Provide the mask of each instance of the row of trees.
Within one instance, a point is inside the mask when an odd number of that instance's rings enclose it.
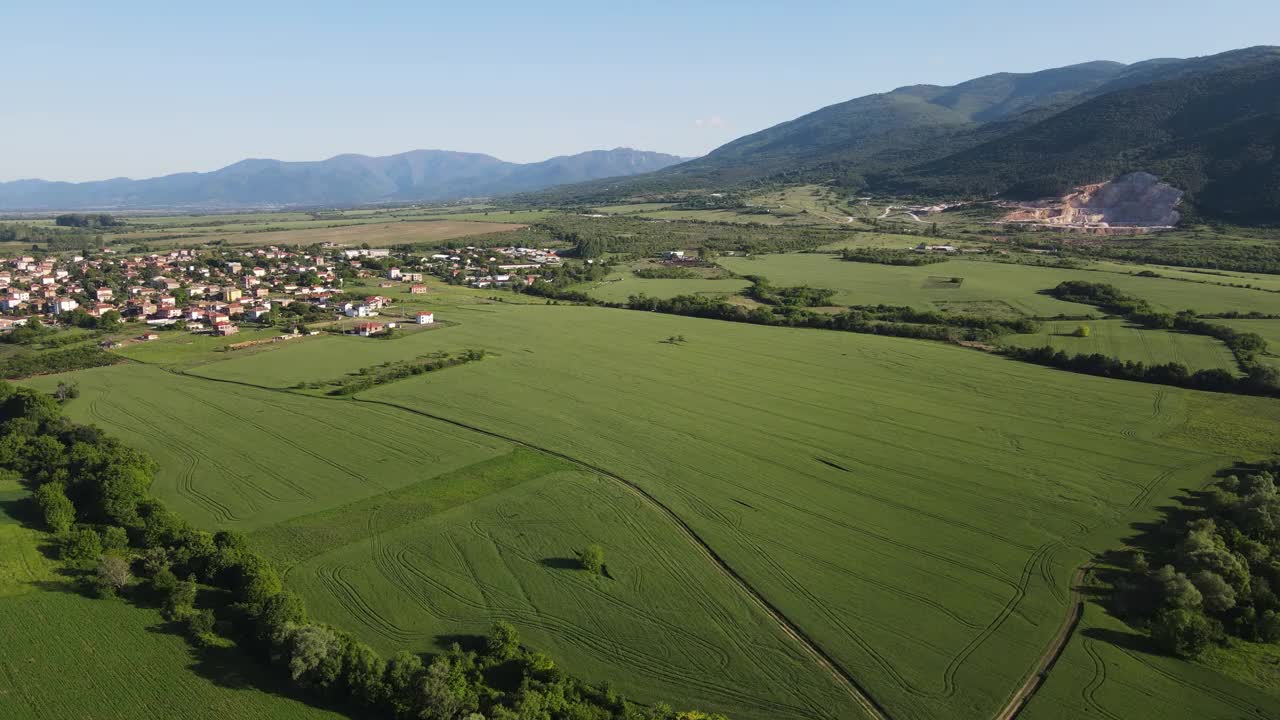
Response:
[[[329,395],[351,395],[384,384],[422,374],[481,360],[485,357],[485,350],[469,349],[455,356],[444,353],[437,357],[397,363],[389,363],[383,366],[361,370],[357,377],[344,380],[338,387],[330,391]]]
[[[344,707],[364,717],[429,720],[545,718],[551,720],[575,718],[677,720],[710,717],[700,713],[675,713],[665,704],[643,709],[604,686],[590,686],[564,672],[548,657],[521,645],[515,627],[499,622],[478,650],[453,649],[430,659],[402,651],[387,659],[348,633],[311,620],[301,599],[285,589],[272,563],[250,549],[244,535],[234,531],[206,532],[191,526],[148,493],[157,466],[150,457],[107,437],[96,428],[70,423],[53,399],[29,389],[0,384],[0,467],[21,477],[32,487],[34,501],[48,530],[55,534],[63,559],[97,595],[124,593],[158,606],[165,617],[184,628],[195,642],[208,645],[237,645],[267,665],[282,681],[322,701]]]
[[[1274,474],[1264,469],[1241,476],[1232,475],[1219,482],[1192,505],[1171,514],[1168,520],[1137,542],[1148,551],[1133,551],[1128,569],[1114,582],[1113,609],[1130,623],[1148,629],[1153,640],[1166,651],[1181,656],[1196,656],[1212,643],[1234,636],[1257,642],[1280,643],[1280,505]]]
[[[0,362],[0,378],[14,379],[110,365],[120,362],[120,358],[105,351],[94,345],[85,345],[58,350],[34,351],[26,351],[6,357]]]
[[[945,262],[950,258],[933,254],[919,253],[908,250],[884,248],[846,248],[841,251],[840,256],[843,261],[880,264],[896,266],[921,266]]]
[[[1001,349],[1001,353],[1013,359],[1075,372],[1109,378],[1168,385],[1207,391],[1262,395],[1273,395],[1277,393],[1275,384],[1276,374],[1271,368],[1263,368],[1241,377],[1222,368],[1204,369],[1193,372],[1184,364],[1176,362],[1148,365],[1140,361],[1127,361],[1097,353],[1070,354],[1048,346],[1024,348],[1010,346]]]
[[[640,294],[630,296],[624,307],[629,309],[774,326],[801,327],[944,341],[989,343],[1006,334],[1017,332],[1034,332],[1038,325],[1028,318],[1004,319],[925,312],[894,306],[853,307],[843,313],[833,314],[817,313],[798,306],[758,307],[750,309],[705,296],[681,295],[666,300]]]
[[[62,227],[87,228],[98,228],[113,227],[125,225],[125,221],[109,214],[93,214],[69,213],[57,215],[55,219],[55,225]]]
[[[1266,339],[1255,333],[1238,331],[1228,326],[1212,323],[1189,310],[1172,313],[1157,311],[1145,300],[1129,295],[1109,284],[1080,281],[1066,281],[1053,288],[1049,293],[1062,300],[1093,305],[1150,329],[1171,330],[1212,337],[1221,341],[1231,350],[1244,376],[1240,378],[1223,370],[1200,371],[1193,374],[1184,366],[1171,364],[1156,367],[1176,370],[1171,381],[1163,369],[1151,375],[1153,369],[1113,360],[1109,363],[1100,363],[1091,356],[1082,355],[1065,359],[1047,347],[1030,354],[1009,351],[1010,356],[1082,372],[1226,392],[1269,395],[1280,395],[1280,372],[1260,359],[1268,350]],[[1135,377],[1144,373],[1151,377]]]
[[[774,286],[767,278],[760,276],[747,276],[752,283],[743,294],[761,303],[787,307],[819,307],[829,305],[836,292],[836,290],[806,286]]]

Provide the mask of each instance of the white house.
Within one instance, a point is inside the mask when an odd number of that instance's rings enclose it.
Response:
[[[421,325],[434,324],[434,316],[433,312],[427,311],[421,311],[416,314],[416,320],[417,324]]]

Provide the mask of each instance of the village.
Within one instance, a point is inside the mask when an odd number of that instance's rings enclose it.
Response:
[[[395,289],[413,295],[428,295],[427,277],[479,289],[533,285],[548,267],[558,267],[562,261],[554,250],[516,247],[494,248],[464,247],[425,256],[383,248],[314,246],[305,249],[270,246],[243,250],[179,250],[148,254],[122,253],[106,247],[95,253],[38,256],[30,254],[0,259],[0,334],[31,324],[113,330],[137,326],[141,332],[129,341],[157,340],[160,331],[182,331],[220,336],[234,336],[244,323],[289,327],[294,338],[306,324],[334,323],[346,333],[368,337],[395,329],[399,323],[376,319],[395,301],[394,293],[368,295],[363,292],[375,280],[379,289]],[[435,313],[424,309],[402,319],[417,325],[435,324]]]

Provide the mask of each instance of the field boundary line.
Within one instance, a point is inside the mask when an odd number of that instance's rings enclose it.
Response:
[[[886,710],[857,681],[808,635],[734,569],[674,511],[638,485],[618,475],[580,459],[493,431],[485,429],[456,420],[386,401],[362,399],[353,395],[345,398],[319,396],[293,392],[285,388],[273,388],[240,381],[188,374],[177,370],[170,370],[175,374],[206,381],[230,384],[314,399],[385,406],[478,433],[559,458],[579,467],[621,484],[625,489],[659,511],[722,573],[774,621],[784,633],[798,644],[824,669],[836,680],[868,717],[878,720],[892,720]]]

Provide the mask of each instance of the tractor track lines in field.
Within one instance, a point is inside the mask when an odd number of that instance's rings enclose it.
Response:
[[[1122,720],[1122,718],[1106,709],[1097,699],[1096,694],[1106,682],[1107,678],[1106,662],[1099,654],[1094,646],[1094,641],[1085,637],[1082,641],[1082,645],[1093,666],[1093,675],[1087,685],[1081,689],[1081,697],[1090,709],[1109,720]]]
[[[331,467],[339,472],[365,484],[371,484],[380,487],[377,483],[371,482],[368,477],[308,448],[282,433],[274,430],[262,424],[249,419],[246,415],[234,413],[214,403],[207,403],[208,407],[234,420],[248,425],[256,429],[264,435],[273,439],[295,450],[304,455]],[[314,495],[302,485],[298,484],[287,478],[278,476],[282,482],[303,497],[309,499],[314,499]]]
[[[888,714],[850,674],[798,626],[789,619],[731,566],[676,513],[644,489],[620,476],[579,459],[508,436],[448,418],[384,401],[355,398],[355,402],[379,404],[400,409],[413,414],[454,425],[551,455],[615,481],[656,509],[673,524],[690,543],[763,611],[773,619],[784,632],[796,642],[843,687],[853,701],[870,717],[888,719]]]
[[[1260,720],[1270,720],[1273,716],[1266,708],[1262,708],[1211,687],[1194,682],[1178,676],[1148,661],[1138,654],[1126,648],[1117,646],[1119,650],[1146,667],[1174,684],[1194,692],[1208,695],[1242,713],[1241,717],[1254,717]]]
[[[177,488],[178,493],[186,496],[210,513],[219,522],[234,522],[239,519],[235,512],[222,502],[198,489],[194,477],[203,456],[193,447],[174,436],[170,435],[161,427],[147,419],[105,399],[104,395],[103,403],[122,415],[131,419],[140,427],[146,428],[158,436],[166,437],[184,460],[184,469],[180,472]]]
[[[1024,565],[1020,580],[1013,595],[993,620],[956,655],[952,659],[944,672],[944,689],[942,697],[949,698],[953,696],[956,690],[955,676],[963,663],[988,639],[999,630],[1016,609],[1026,595],[1030,583],[1044,555],[1048,554],[1057,541],[1053,541],[1042,545],[1029,557]]]
[[[187,449],[220,470],[228,477],[233,478],[237,483],[247,487],[269,501],[279,503],[289,503],[289,499],[275,494],[252,479],[250,475],[233,470],[185,439],[177,439],[183,436],[182,431],[168,434],[172,442]],[[173,428],[183,428],[193,435],[198,433],[189,423],[151,402],[136,398],[136,402],[147,408],[157,416],[167,419]],[[291,486],[289,481],[276,472],[263,467],[262,472],[286,486]],[[312,498],[304,494],[303,497]]]
[[[343,572],[351,569],[343,566],[329,568],[317,567],[314,574],[327,591],[349,615],[372,631],[385,638],[403,644],[415,638],[414,634],[393,623],[366,602],[353,585],[342,577]]]

